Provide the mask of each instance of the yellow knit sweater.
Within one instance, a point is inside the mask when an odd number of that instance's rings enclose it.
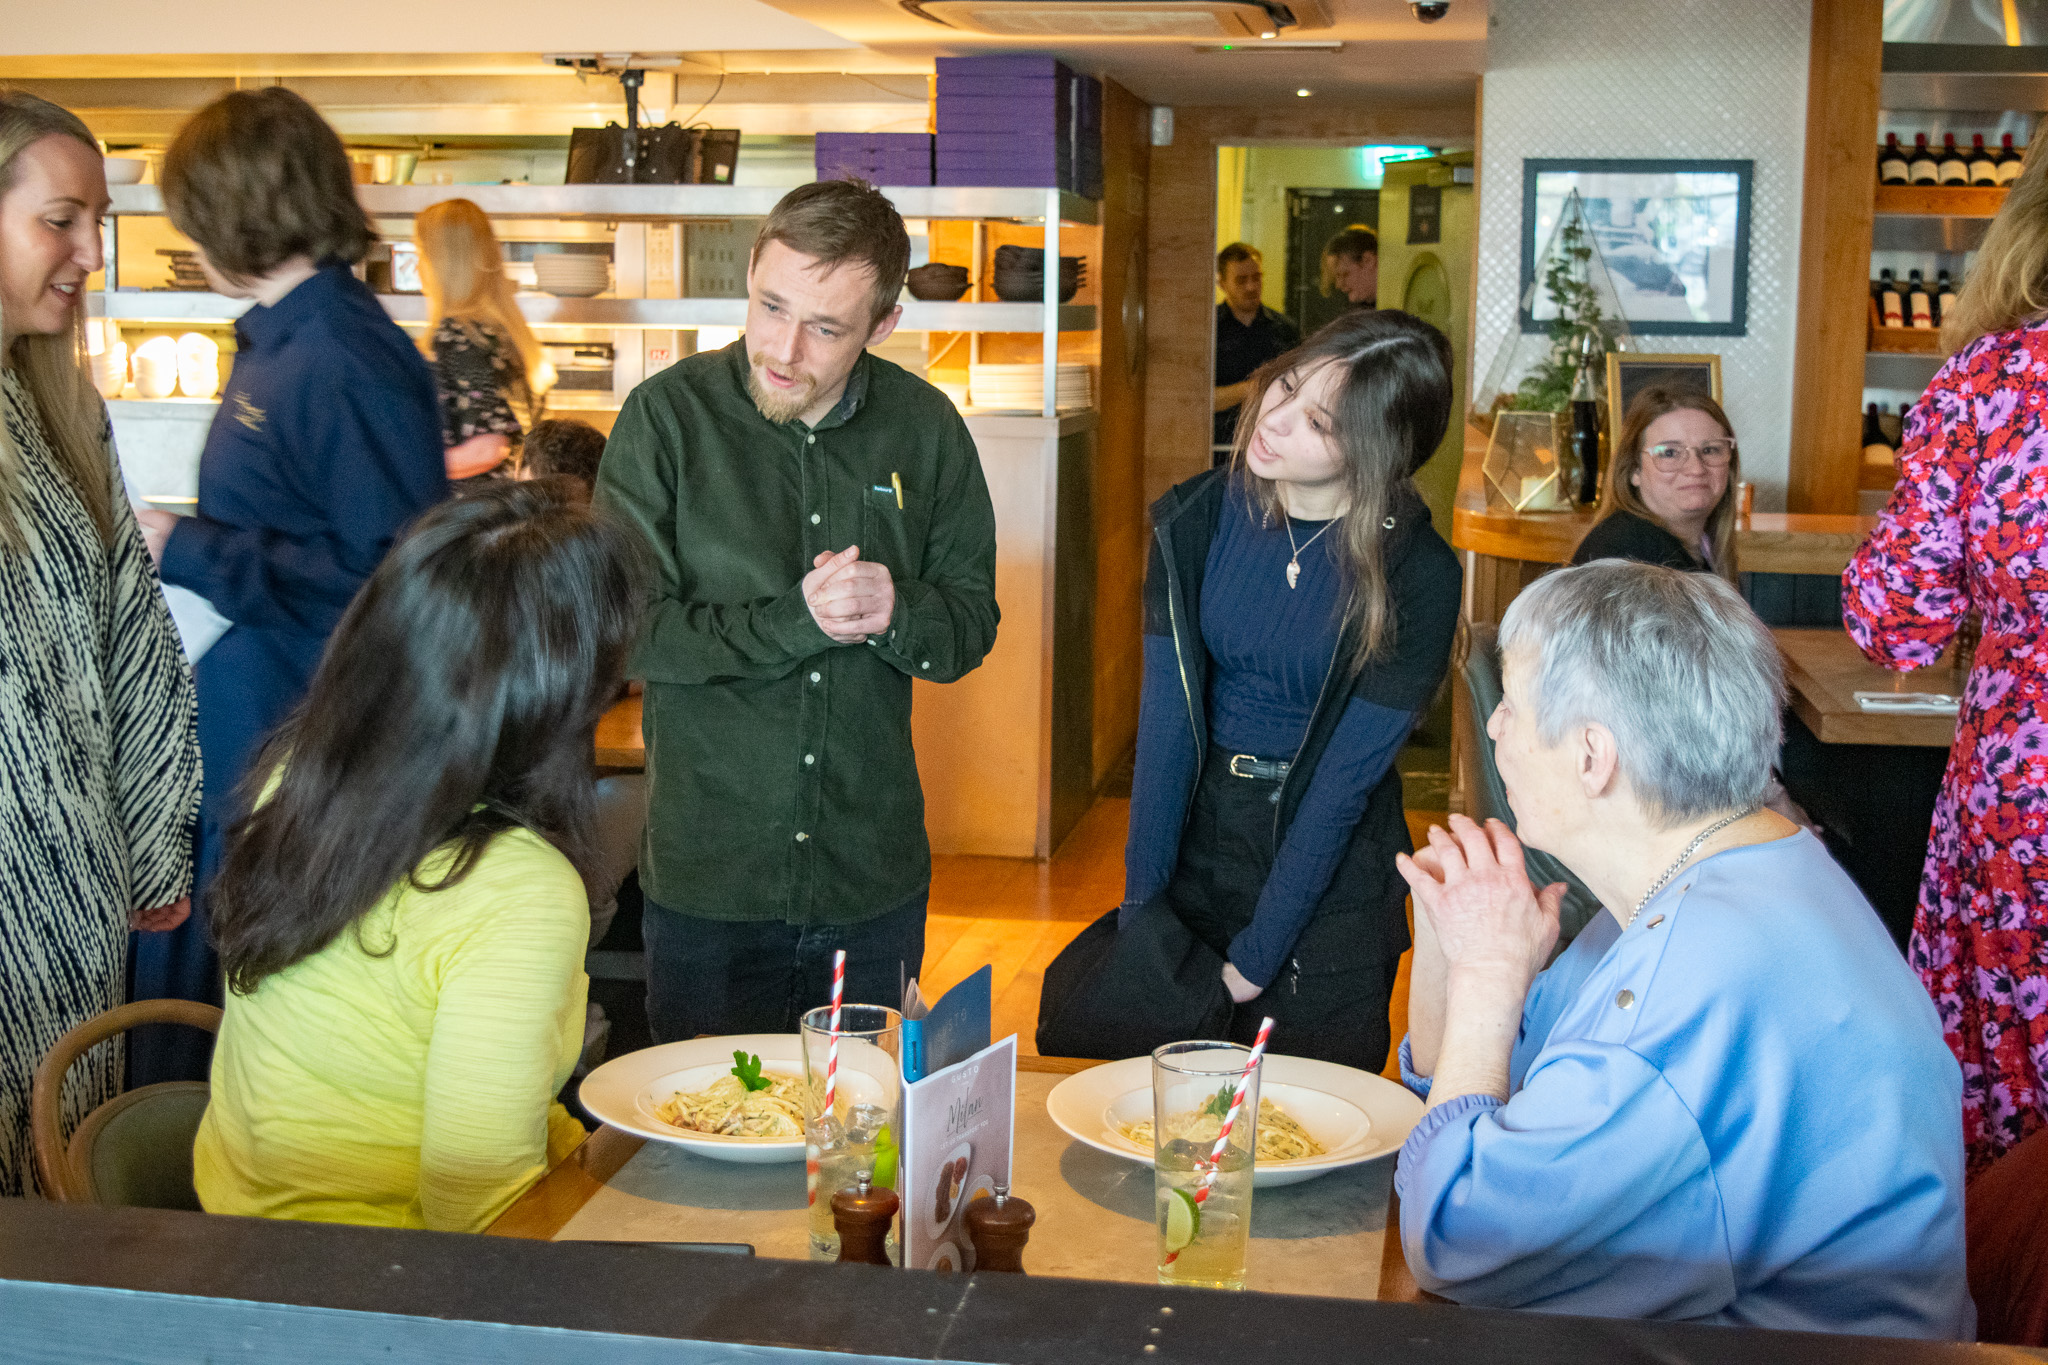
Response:
[[[516,829],[497,836],[461,883],[429,894],[405,884],[319,952],[263,980],[251,996],[229,995],[211,1072],[211,1098],[194,1146],[194,1179],[203,1207],[215,1213],[480,1232],[582,1138],[582,1128],[551,1098],[568,1079],[581,1047],[588,983],[582,967],[590,923],[586,890],[568,860],[532,833]],[[437,880],[449,854],[430,857],[421,880]]]

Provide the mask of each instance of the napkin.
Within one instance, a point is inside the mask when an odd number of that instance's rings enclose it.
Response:
[[[1949,694],[1918,692],[1895,693],[1891,692],[1859,692],[1853,694],[1860,708],[1866,712],[1895,714],[1938,715],[1955,715],[1959,708],[1959,698]]]

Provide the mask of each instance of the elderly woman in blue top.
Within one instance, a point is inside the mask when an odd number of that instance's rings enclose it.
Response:
[[[165,160],[163,189],[168,216],[200,248],[200,261],[216,291],[255,302],[238,323],[238,351],[200,462],[197,516],[137,515],[165,582],[191,588],[233,624],[196,666],[200,743],[206,770],[193,915],[179,933],[137,940],[133,993],[219,1001],[219,965],[206,941],[204,885],[218,865],[239,785],[263,737],[297,705],[344,610],[410,520],[447,496],[437,392],[422,356],[350,269],[373,241],[340,140],[309,104],[288,89],[271,87],[229,93],[197,113],[181,130]],[[200,1034],[161,1028],[131,1043],[131,1079],[136,1082],[206,1075]]]
[[[1717,577],[1610,560],[1550,574],[1517,597],[1503,621],[1504,698],[1488,724],[1522,839],[1559,857],[1608,907],[1548,969],[1562,888],[1530,885],[1515,834],[1455,817],[1418,855],[1399,859],[1418,911],[1410,1033],[1401,1050],[1404,1078],[1430,1105],[1399,1156],[1403,1250],[1420,1286],[1462,1303],[1588,1315],[1698,1320],[1787,1329],[1967,1340],[1975,1320],[1965,1281],[1960,1076],[1930,1002],[1862,895],[1811,834],[1761,806],[1779,739],[1784,687],[1772,636]]]

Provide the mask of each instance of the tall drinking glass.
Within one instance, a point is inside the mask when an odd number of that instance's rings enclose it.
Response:
[[[836,1260],[840,1244],[830,1208],[833,1193],[856,1185],[860,1174],[867,1173],[875,1186],[895,1188],[901,1091],[900,1038],[901,1015],[894,1008],[845,1003],[840,1012],[835,1100],[831,1113],[823,1112],[832,1043],[830,1006],[812,1009],[800,1020],[807,1095],[805,1131],[810,1253],[813,1259]],[[897,1243],[893,1233],[889,1243],[893,1257]]]
[[[1220,1157],[1215,1155],[1218,1138],[1252,1054],[1250,1048],[1225,1042],[1195,1041],[1163,1045],[1152,1054],[1158,1278],[1161,1283],[1236,1289],[1244,1288],[1252,1199],[1260,1068],[1254,1067]]]

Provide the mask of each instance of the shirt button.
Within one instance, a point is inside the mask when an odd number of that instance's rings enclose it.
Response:
[[[810,675],[810,681],[817,683],[821,681],[821,674],[814,670]]]
[[[798,842],[805,842],[808,837],[807,833],[799,831],[795,835],[795,840]]]
[[[921,662],[920,669],[929,670],[930,666],[929,660]]]
[[[1617,1007],[1623,1010],[1631,1009],[1636,1001],[1632,991],[1623,988],[1615,997],[1615,1003]]]
[[[821,519],[820,514],[814,513],[809,517],[811,524],[816,525],[820,523]]]
[[[807,753],[804,757],[804,762],[807,766],[814,764],[815,760],[814,755]]]
[[[807,444],[815,444],[816,439],[815,434],[807,435]]]

